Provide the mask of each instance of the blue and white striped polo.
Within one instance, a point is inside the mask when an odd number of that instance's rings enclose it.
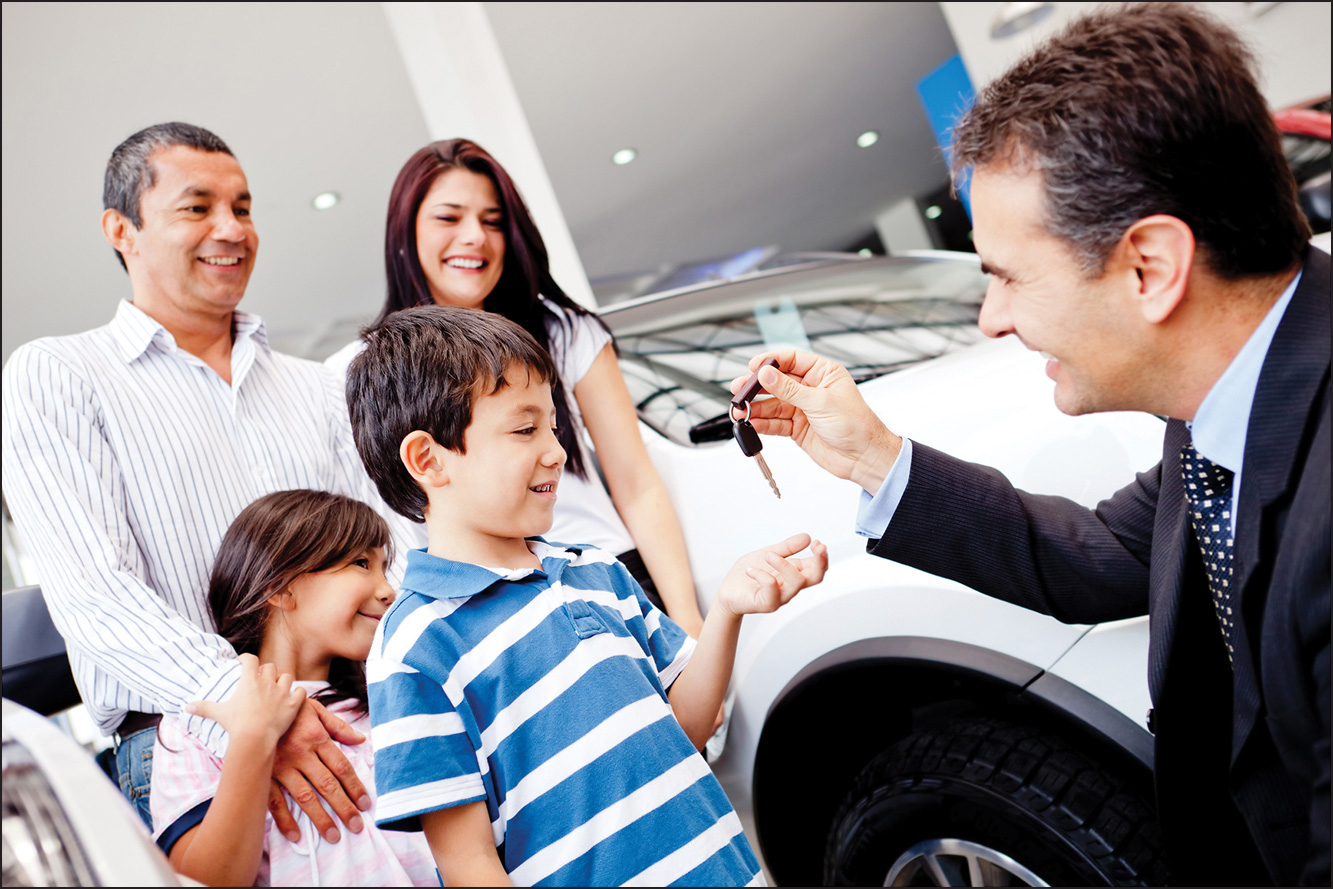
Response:
[[[382,620],[367,666],[377,795],[376,822],[384,828],[419,829],[419,814],[484,799],[505,868],[517,885],[737,885],[763,882],[758,863],[726,795],[673,716],[666,691],[688,661],[695,642],[650,603],[622,565],[601,549],[560,547],[535,538],[528,542],[543,567],[506,574],[417,552],[409,552],[403,592]]]

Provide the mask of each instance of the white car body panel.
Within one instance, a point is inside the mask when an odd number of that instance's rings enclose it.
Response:
[[[99,885],[160,886],[199,885],[176,875],[127,800],[108,779],[89,753],[48,719],[7,699],[3,701],[3,739],[21,744],[53,791]],[[59,847],[47,848],[46,855],[58,854]]]
[[[861,639],[915,637],[947,639],[999,652],[1057,676],[1105,700],[1141,727],[1147,708],[1147,618],[1094,627],[1072,625],[987,597],[958,584],[865,553],[865,540],[853,532],[860,489],[823,472],[789,440],[765,438],[764,453],[783,496],[774,500],[760,473],[729,441],[689,448],[672,443],[643,426],[645,440],[680,515],[701,604],[705,611],[724,574],[739,555],[803,530],[829,544],[830,566],[824,584],[804,592],[777,613],[746,618],[732,679],[732,705],[725,752],[714,766],[739,809],[749,808],[754,757],[766,715],[783,690],[808,664],[830,651]],[[1119,413],[1069,417],[1056,410],[1042,359],[1013,338],[973,346],[861,385],[865,398],[895,431],[964,459],[995,467],[1025,491],[1065,495],[1090,507],[1159,461],[1164,422],[1146,414]]]

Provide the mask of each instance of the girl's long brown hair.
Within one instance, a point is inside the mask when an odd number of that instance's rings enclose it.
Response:
[[[366,504],[341,495],[311,490],[287,490],[263,496],[245,508],[228,528],[215,561],[209,588],[209,605],[218,633],[230,642],[238,654],[258,655],[271,612],[266,602],[302,574],[330,569],[374,547],[386,547],[386,561],[391,540],[386,522]],[[364,664],[336,657],[330,665],[329,688],[314,696],[325,705],[350,698],[363,713],[367,707]]]

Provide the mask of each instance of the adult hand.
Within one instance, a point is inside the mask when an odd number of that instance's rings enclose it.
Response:
[[[878,491],[902,447],[902,439],[890,431],[868,406],[846,368],[832,360],[794,349],[784,349],[757,355],[748,362],[752,370],[768,357],[777,358],[778,366],[759,369],[759,383],[775,398],[752,401],[750,421],[759,434],[789,436],[820,466],[838,478],[849,479],[873,495]],[[735,394],[747,378],[738,376],[729,386]]]
[[[342,822],[354,833],[360,833],[364,826],[358,810],[365,811],[371,807],[370,798],[351,764],[334,741],[350,744],[362,743],[366,738],[317,702],[308,698],[277,746],[268,806],[277,826],[291,841],[299,841],[300,835],[283,793],[290,795],[311,820],[318,831],[328,842],[338,842],[340,834],[333,820],[320,803],[320,797],[327,801]]]

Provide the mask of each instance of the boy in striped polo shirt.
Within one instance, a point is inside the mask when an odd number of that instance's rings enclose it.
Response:
[[[410,553],[402,593],[380,623],[367,667],[377,794],[376,822],[385,828],[423,829],[448,885],[669,885],[740,885],[762,883],[762,875],[735,813],[699,751],[710,733],[729,679],[742,614],[772,611],[825,574],[827,549],[803,534],[743,557],[723,581],[697,643],[654,606],[616,558],[598,549],[545,542],[565,455],[554,434],[553,366],[547,353],[517,324],[483,311],[429,305],[398,312],[364,335],[368,347],[349,367],[347,393],[357,447],[385,500],[396,510],[427,525],[428,549]],[[809,544],[811,556],[792,558]]]

